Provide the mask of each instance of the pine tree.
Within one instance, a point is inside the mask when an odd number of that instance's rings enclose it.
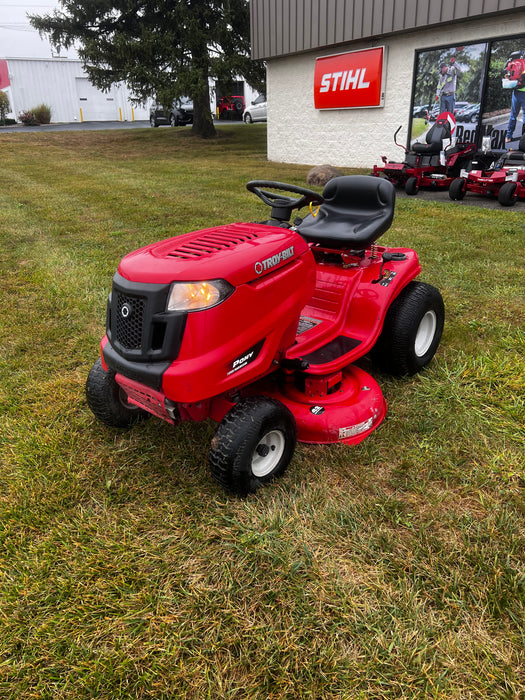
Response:
[[[30,15],[31,24],[55,46],[67,48],[75,45],[90,81],[99,89],[108,90],[113,83],[125,81],[137,103],[155,95],[158,102],[167,106],[176,98],[187,96],[193,100],[194,108],[193,132],[205,138],[215,135],[210,106],[209,77],[227,84],[242,75],[255,89],[264,90],[264,64],[250,60],[249,19],[249,0],[138,0],[60,0],[61,9],[44,16]]]

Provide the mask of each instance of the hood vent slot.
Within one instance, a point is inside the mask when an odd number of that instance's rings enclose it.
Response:
[[[258,238],[258,234],[237,231],[234,229],[228,231],[216,232],[208,232],[182,244],[168,253],[168,256],[188,260],[192,260],[213,254],[222,251],[232,249],[238,245],[249,241]]]

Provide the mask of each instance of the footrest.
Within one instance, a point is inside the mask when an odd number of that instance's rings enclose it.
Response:
[[[354,350],[357,346],[361,344],[360,340],[340,335],[332,340],[325,345],[306,355],[302,356],[302,359],[311,365],[323,365],[339,359]]]

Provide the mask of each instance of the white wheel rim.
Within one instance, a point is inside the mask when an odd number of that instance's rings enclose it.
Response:
[[[256,447],[253,453],[251,466],[253,475],[259,478],[267,476],[276,468],[284,452],[285,446],[285,438],[283,433],[277,430],[273,430],[264,435]]]
[[[437,318],[434,311],[428,311],[421,320],[416,335],[414,348],[416,356],[423,357],[428,351],[433,341],[435,335],[437,324]]]

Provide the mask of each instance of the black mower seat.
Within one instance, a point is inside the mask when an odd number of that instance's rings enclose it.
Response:
[[[518,150],[512,150],[505,154],[503,161],[503,165],[508,166],[519,165],[525,163],[525,133],[520,139],[518,146]]]
[[[426,143],[414,143],[412,147],[413,151],[420,154],[436,154],[443,150],[443,141],[447,139],[451,139],[451,125],[448,119],[438,119],[435,123],[429,130],[426,135]]]
[[[297,229],[305,240],[338,249],[343,248],[359,251],[365,250],[389,228],[393,220],[395,201],[395,189],[390,181],[380,178],[356,175],[332,178],[325,186],[323,192],[324,201],[316,216],[307,215]]]

